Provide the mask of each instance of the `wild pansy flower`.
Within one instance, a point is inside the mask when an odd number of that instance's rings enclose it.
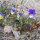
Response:
[[[12,9],[11,12],[12,16],[16,11],[15,9]]]
[[[34,17],[36,13],[35,14],[35,9],[29,9],[29,18],[33,18]]]
[[[1,13],[0,15],[0,19],[4,19],[3,18],[5,15]]]

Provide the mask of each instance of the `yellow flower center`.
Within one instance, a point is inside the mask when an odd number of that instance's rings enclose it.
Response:
[[[32,14],[29,16],[34,16]]]
[[[1,17],[0,15],[0,19],[3,19],[2,15]]]

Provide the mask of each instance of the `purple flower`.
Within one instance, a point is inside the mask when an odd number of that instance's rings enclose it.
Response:
[[[19,13],[20,17],[22,14],[23,13]]]
[[[4,15],[6,14],[2,14],[1,12],[2,17],[6,16]]]
[[[29,9],[29,15],[32,15],[30,14],[35,15],[36,14],[35,11],[35,9]]]
[[[13,9],[11,11],[15,12],[17,10]]]
[[[29,17],[29,18],[33,18],[34,17],[36,13],[35,14],[35,9],[29,9],[29,15],[28,13]]]
[[[31,13],[35,13],[35,9],[29,9],[30,14]]]
[[[34,15],[37,13],[29,13],[30,16],[31,14]]]

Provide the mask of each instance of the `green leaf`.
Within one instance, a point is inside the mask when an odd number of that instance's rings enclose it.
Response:
[[[13,22],[9,21],[9,25],[13,24],[11,23]]]
[[[14,26],[15,27],[17,27],[15,23]]]

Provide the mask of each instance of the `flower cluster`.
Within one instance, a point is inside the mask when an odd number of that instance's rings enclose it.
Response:
[[[15,8],[15,5],[11,5],[11,7],[10,6],[6,6],[7,5],[7,3],[5,4],[5,2],[4,2],[1,4],[1,9],[0,9],[0,20],[3,19],[4,21],[3,21],[5,25],[12,25],[17,28],[19,27],[19,29],[17,29],[21,31],[21,30],[25,30],[28,29],[29,30],[32,27],[32,24],[34,25],[35,24],[34,20],[32,20],[34,18],[35,14],[36,14],[35,9],[29,9],[29,14],[27,16],[23,16],[23,14],[21,13],[21,10],[19,11]],[[5,5],[4,4],[5,4]],[[3,6],[4,5],[4,6]],[[4,19],[3,18],[4,18]],[[10,21],[9,21],[10,20]]]
[[[16,39],[18,39],[20,35],[19,33],[21,33],[23,31],[27,32],[27,31],[31,31],[32,32],[32,30],[34,30],[36,27],[35,27],[37,22],[35,19],[33,19],[36,13],[35,11],[35,9],[29,9],[28,13],[29,12],[27,16],[24,16],[24,13],[22,13],[21,9],[19,12],[15,7],[16,7],[15,5],[12,4],[12,5],[7,5],[8,2],[7,3],[5,1],[3,3],[2,2],[0,7],[0,27],[1,25],[4,26],[4,32],[6,33],[7,31],[9,33],[12,31]],[[6,4],[5,4],[6,3]],[[2,24],[3,24],[3,25]],[[8,26],[9,25],[9,26]]]

